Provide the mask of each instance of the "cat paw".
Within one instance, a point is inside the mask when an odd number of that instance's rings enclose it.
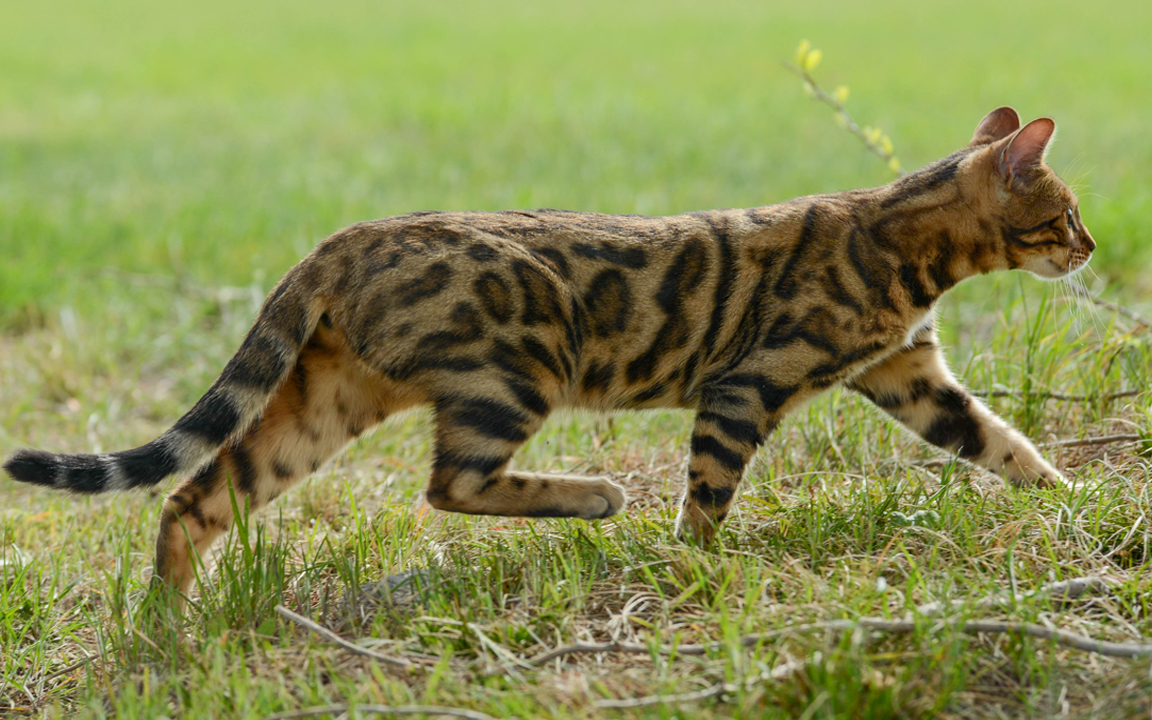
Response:
[[[1020,489],[1031,487],[1043,489],[1050,489],[1071,488],[1074,484],[1062,473],[1054,469],[1049,468],[1044,470],[1039,471],[1036,475],[1028,478],[1011,478],[1010,482],[1013,487]]]
[[[676,523],[675,534],[678,540],[686,544],[704,547],[711,545],[715,538],[718,527],[718,523],[699,512],[693,513],[687,508],[682,508]]]
[[[619,512],[626,505],[626,496],[622,487],[610,481],[604,480],[599,482],[594,491],[594,497],[587,512],[580,516],[586,519],[600,519],[609,517]]]

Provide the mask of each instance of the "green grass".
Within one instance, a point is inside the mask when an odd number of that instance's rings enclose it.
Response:
[[[1015,274],[971,280],[946,298],[939,312],[953,367],[975,391],[1017,391],[990,403],[1036,441],[1136,432],[1146,442],[1047,451],[1083,485],[1069,493],[1013,492],[960,464],[917,465],[936,456],[847,395],[832,394],[788,420],[757,458],[717,549],[687,549],[670,536],[691,424],[683,413],[553,418],[516,460],[524,468],[612,474],[630,488],[629,513],[601,524],[450,517],[422,511],[418,499],[429,465],[427,417],[415,413],[375,433],[221,544],[183,620],[146,591],[160,495],[75,498],[0,482],[0,714],[154,717],[250,717],[326,703],[426,703],[472,708],[500,717],[1117,717],[1148,708],[1150,662],[1102,660],[1033,640],[967,635],[931,623],[909,636],[810,635],[739,648],[740,635],[831,618],[898,617],[929,600],[964,599],[959,615],[1033,621],[1119,641],[1151,636],[1148,519],[1152,514],[1149,395],[1071,403],[1044,399],[1045,392],[1097,395],[1150,385],[1149,329],[1064,300],[1057,287]],[[1048,160],[1082,192],[1082,214],[1100,245],[1088,281],[1106,297],[1152,315],[1149,236],[1152,92],[1149,4],[968,2],[962,10],[909,1],[545,3],[204,2],[180,7],[139,1],[0,3],[0,455],[26,445],[85,452],[124,448],[154,437],[201,394],[235,348],[272,283],[326,234],[354,221],[415,210],[537,207],[658,214],[751,204],[888,181],[887,170],[833,123],[781,66],[803,37],[824,50],[823,81],[851,86],[850,111],[891,134],[904,166],[914,168],[965,144],[980,116],[1001,103],[1057,119],[1061,132]],[[272,611],[278,603],[337,627],[364,583],[423,568],[430,586],[420,605],[368,614],[342,631],[385,652],[436,660],[420,672],[399,672],[314,639]],[[533,670],[515,663],[559,644],[616,639],[667,645],[722,640],[725,649],[703,657],[591,655]],[[1034,597],[994,612],[975,606],[986,595],[1091,573],[1115,578],[1113,592],[1058,607]],[[693,691],[723,681],[737,688],[720,699],[619,711],[595,709],[593,700]],[[762,676],[786,661],[803,667],[781,681]]]

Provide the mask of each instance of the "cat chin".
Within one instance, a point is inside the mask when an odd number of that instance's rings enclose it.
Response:
[[[1062,267],[1055,261],[1050,258],[1044,258],[1043,261],[1033,264],[1026,265],[1021,268],[1038,278],[1047,281],[1055,281],[1065,279],[1078,273],[1086,267],[1088,263],[1086,261],[1074,267],[1067,265]]]

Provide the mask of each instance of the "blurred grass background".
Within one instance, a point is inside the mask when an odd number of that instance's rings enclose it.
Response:
[[[4,2],[0,14],[0,323],[14,328],[65,304],[99,315],[113,294],[145,309],[153,293],[131,288],[105,270],[167,275],[189,283],[268,286],[325,235],[351,222],[421,209],[492,209],[547,206],[606,212],[663,214],[715,207],[762,205],[799,195],[886,182],[888,171],[832,125],[831,115],[808,101],[782,65],[802,37],[826,52],[819,74],[831,86],[847,83],[854,115],[889,132],[906,167],[917,168],[965,143],[980,116],[999,104],[1013,104],[1026,119],[1050,114],[1061,126],[1050,162],[1085,191],[1083,214],[1102,246],[1092,267],[1123,296],[1149,290],[1142,271],[1152,254],[1139,229],[1152,204],[1144,177],[1152,162],[1151,7],[1143,3],[924,3],[907,0],[876,2],[518,2],[481,3],[377,2],[203,2],[173,5],[133,0],[100,2]]]

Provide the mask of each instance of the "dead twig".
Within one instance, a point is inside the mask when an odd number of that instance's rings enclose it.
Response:
[[[1135,442],[1144,439],[1143,436],[1136,434],[1120,434],[1116,435],[1093,437],[1078,439],[1069,439],[1043,443],[1037,446],[1043,448],[1085,446],[1100,445],[1118,443]]]
[[[1152,655],[1152,644],[1134,643],[1120,643],[1101,640],[1031,623],[1008,621],[954,621],[938,621],[938,628],[951,627],[968,634],[995,633],[1034,637],[1083,651],[1106,656],[1133,658]],[[787,636],[809,634],[816,632],[842,632],[865,629],[881,632],[904,634],[914,632],[918,624],[911,620],[896,621],[865,617],[858,620],[836,620],[792,626],[769,632],[742,636],[737,642],[741,647],[752,647],[767,641]],[[662,655],[702,655],[725,647],[723,643],[688,644],[675,647],[661,646],[656,648],[634,643],[608,643],[604,644],[579,644],[566,646],[550,651],[528,661],[535,666],[563,656],[582,653],[622,653],[649,654],[654,651]]]
[[[1064,602],[1078,598],[1086,593],[1107,590],[1114,584],[1109,578],[1098,576],[1087,576],[1047,584],[1030,593],[1019,593],[1015,595],[993,595],[977,601],[973,606],[978,609],[998,609],[1008,607],[1015,603],[1019,603],[1033,597],[1050,595],[1053,602]],[[917,608],[916,613],[925,616],[937,615],[946,610],[963,607],[966,600],[953,600],[948,602],[938,601],[922,604]]]
[[[1108,394],[1101,394],[1097,395],[1089,394],[1074,395],[1054,392],[1038,391],[1027,394],[1012,390],[972,391],[972,395],[983,398],[999,398],[1008,397],[1015,398],[1034,397],[1045,400],[1073,402],[1092,402],[1102,400],[1111,400],[1139,395],[1147,391],[1132,389]]]
[[[413,663],[407,659],[387,655],[355,644],[341,637],[332,631],[307,618],[292,611],[278,604],[274,610],[288,620],[352,652],[373,658],[383,663],[397,667],[408,668],[414,667]]]
[[[344,704],[340,705],[316,706],[264,716],[261,720],[290,720],[295,718],[314,717],[324,715],[338,715],[354,711],[360,714],[399,715],[417,715],[465,718],[467,720],[496,720],[493,716],[481,712],[449,707],[421,705],[404,705],[396,706],[374,705],[357,705]]]
[[[595,707],[603,709],[624,709],[649,706],[653,705],[692,702],[718,696],[723,694],[736,692],[737,686],[724,683],[718,683],[710,687],[697,691],[665,695],[655,695],[616,700],[599,700],[592,703]]]

